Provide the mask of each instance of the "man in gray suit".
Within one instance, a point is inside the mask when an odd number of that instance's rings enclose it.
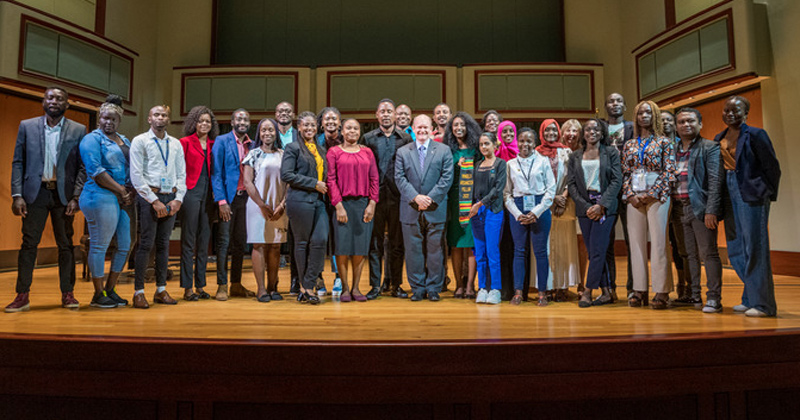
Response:
[[[442,242],[447,209],[447,194],[452,182],[453,174],[453,161],[451,152],[447,146],[432,140],[432,119],[425,114],[415,117],[412,126],[417,140],[398,149],[395,164],[395,179],[400,195],[400,218],[404,238],[406,267],[408,280],[413,292],[412,301],[419,301],[427,297],[432,301],[440,301],[439,293],[443,285],[443,267]]]
[[[14,214],[23,218],[22,230],[23,240],[18,256],[18,275],[16,285],[17,296],[14,301],[5,308],[5,312],[27,311],[30,306],[28,296],[37,255],[37,249],[49,213],[58,250],[59,277],[62,294],[62,307],[76,309],[79,305],[73,294],[75,279],[75,262],[72,242],[74,213],[78,210],[78,199],[81,193],[86,175],[80,162],[78,146],[86,131],[86,126],[67,119],[64,114],[69,105],[67,91],[57,87],[46,88],[42,104],[46,115],[26,120],[20,123],[12,164],[11,191],[13,199],[12,210]]]

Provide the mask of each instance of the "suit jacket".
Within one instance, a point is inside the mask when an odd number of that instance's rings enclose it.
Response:
[[[205,161],[207,168],[208,174],[212,174],[212,163],[213,157],[211,152],[213,148],[214,140],[208,139],[206,145],[206,151],[204,152],[200,144],[196,133],[189,136],[181,138],[180,142],[183,148],[186,165],[186,184],[187,190],[195,187],[202,171],[202,166]],[[208,159],[204,156],[208,153]]]
[[[11,189],[12,196],[22,196],[26,203],[32,203],[36,198],[41,187],[45,154],[45,131],[46,117],[42,116],[22,121],[20,124],[12,164]],[[64,206],[72,199],[80,196],[86,179],[86,175],[77,146],[86,133],[86,126],[64,118],[64,123],[61,130],[56,167],[57,191],[61,202]]]
[[[693,214],[700,220],[704,220],[705,214],[722,215],[721,196],[722,168],[719,143],[699,137],[690,150],[687,175],[688,179],[688,192]],[[676,153],[679,146],[676,145]]]
[[[315,188],[318,181],[319,182],[315,158],[301,141],[294,141],[285,147],[280,171],[282,180],[288,184],[289,188],[286,197],[287,201],[314,202],[321,200],[323,196]],[[324,147],[318,145],[317,149],[323,161],[323,171],[322,182],[327,182],[327,166],[326,151]]]
[[[599,144],[599,158],[600,164],[599,175],[601,198],[599,204],[606,209],[606,215],[617,214],[619,202],[618,196],[622,186],[623,179],[619,153],[615,147]],[[585,175],[582,165],[584,149],[579,149],[571,154],[568,163],[567,183],[569,194],[576,206],[576,213],[578,217],[586,217],[586,211],[593,205],[590,200],[585,180]]]
[[[418,194],[429,196],[437,206],[436,210],[424,212],[429,223],[442,223],[446,222],[448,193],[453,179],[453,160],[450,148],[431,139],[425,157],[424,168],[420,168],[417,142],[406,144],[397,151],[394,170],[395,182],[400,194],[400,221],[409,224],[418,223],[419,212],[410,205]]]
[[[215,202],[225,200],[230,204],[234,200],[238,186],[240,174],[240,163],[239,154],[235,135],[233,131],[217,137],[214,142],[212,149],[212,170],[211,174],[212,188]]]
[[[413,141],[409,135],[404,131],[395,126],[394,132],[396,136],[394,144],[381,144],[386,141],[380,128],[378,128],[367,133],[361,138],[361,144],[365,145],[371,149],[378,165],[379,179],[379,184],[381,189],[387,188],[395,197],[401,195],[396,185],[394,173],[395,167],[396,154],[399,149],[405,145]]]
[[[747,203],[760,203],[768,199],[772,201],[776,201],[781,173],[780,167],[771,141],[765,130],[742,124],[738,138],[735,158],[736,162],[736,176],[742,198]],[[714,141],[719,143],[726,134],[727,128],[715,137]]]

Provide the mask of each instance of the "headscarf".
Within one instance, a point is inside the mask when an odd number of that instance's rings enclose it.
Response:
[[[497,131],[497,135],[500,141],[499,142],[500,146],[496,152],[496,156],[506,161],[513,159],[517,156],[518,152],[517,129],[513,122],[506,120],[499,124]],[[514,134],[512,142],[508,144],[502,139],[502,132],[506,126],[511,126]]]
[[[540,145],[536,147],[536,151],[540,154],[549,158],[554,158],[557,154],[557,150],[560,148],[568,148],[560,142],[561,134],[561,130],[558,122],[554,119],[545,119],[539,127],[539,136],[541,143]],[[544,133],[545,129],[552,124],[555,124],[558,133],[556,142],[549,142],[545,140]]]

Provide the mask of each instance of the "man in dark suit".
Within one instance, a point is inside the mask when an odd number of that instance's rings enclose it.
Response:
[[[443,266],[442,243],[447,207],[447,195],[453,179],[453,160],[449,147],[432,140],[432,119],[425,114],[415,117],[412,127],[416,135],[416,141],[408,144],[398,150],[395,165],[395,179],[400,195],[400,215],[406,252],[407,277],[413,292],[412,301],[421,301],[426,295],[432,301],[440,300],[439,293],[443,285]]]
[[[284,101],[276,105],[275,112],[275,119],[278,124],[280,140],[284,149],[291,143],[298,140],[298,131],[292,126],[295,115],[294,108],[291,103]],[[298,274],[296,262],[293,251],[294,247],[294,235],[291,226],[288,231],[288,241],[287,246],[290,259],[289,263],[290,267],[290,294],[295,295],[299,294],[300,288],[300,283],[298,280]]]
[[[232,131],[218,137],[212,147],[213,165],[211,177],[214,200],[219,204],[219,231],[217,247],[217,278],[218,288],[215,296],[216,300],[225,301],[230,297],[254,297],[255,293],[242,286],[241,280],[244,250],[246,239],[246,205],[248,197],[241,176],[241,162],[246,156],[250,148],[251,141],[247,134],[250,127],[250,115],[245,109],[237,109],[231,116]],[[228,284],[227,259],[230,247],[231,261],[230,290]]]
[[[73,294],[75,279],[75,262],[72,242],[74,213],[79,210],[78,201],[86,175],[79,158],[78,146],[86,131],[86,126],[67,119],[64,115],[69,106],[67,91],[57,87],[46,88],[42,103],[46,116],[25,120],[20,123],[12,165],[11,190],[13,199],[12,212],[23,218],[22,230],[23,240],[18,256],[18,271],[15,300],[5,308],[6,313],[29,310],[29,294],[38,246],[49,213],[58,250],[59,277],[62,294],[62,307],[76,309],[79,305]]]
[[[378,203],[375,210],[374,222],[369,254],[370,285],[371,289],[367,294],[367,299],[375,299],[381,294],[381,288],[382,258],[388,259],[388,269],[383,283],[392,296],[405,299],[409,295],[401,288],[404,247],[402,230],[399,218],[400,196],[394,177],[394,169],[397,150],[412,141],[410,136],[396,125],[396,116],[394,102],[390,99],[381,99],[375,114],[380,127],[363,135],[362,143],[371,149],[375,157],[379,172],[380,194]],[[388,229],[388,247],[384,250],[384,237]]]
[[[612,93],[606,98],[605,105],[607,116],[609,145],[616,147],[621,157],[623,154],[624,144],[633,137],[633,122],[624,120],[624,113],[627,109],[624,97],[618,93]],[[627,219],[626,206],[622,204],[619,208],[618,213],[622,226],[623,235],[627,251],[627,275],[626,286],[628,294],[632,293],[633,285],[633,280],[630,256],[630,248],[627,227]],[[616,287],[616,268],[614,250],[614,244],[616,237],[615,229],[611,229],[611,241],[607,251],[606,260],[609,267],[610,287],[613,302],[617,300]]]

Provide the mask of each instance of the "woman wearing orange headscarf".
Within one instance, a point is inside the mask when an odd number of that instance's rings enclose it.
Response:
[[[568,288],[577,286],[580,282],[580,266],[578,256],[576,222],[574,206],[568,199],[566,179],[567,175],[567,162],[571,152],[569,148],[560,142],[561,130],[557,121],[553,119],[547,119],[540,124],[539,133],[541,144],[535,148],[537,152],[548,159],[556,181],[556,189],[552,207],[552,222],[550,234],[550,271],[549,275],[554,293],[554,300],[558,302],[566,301]]]

